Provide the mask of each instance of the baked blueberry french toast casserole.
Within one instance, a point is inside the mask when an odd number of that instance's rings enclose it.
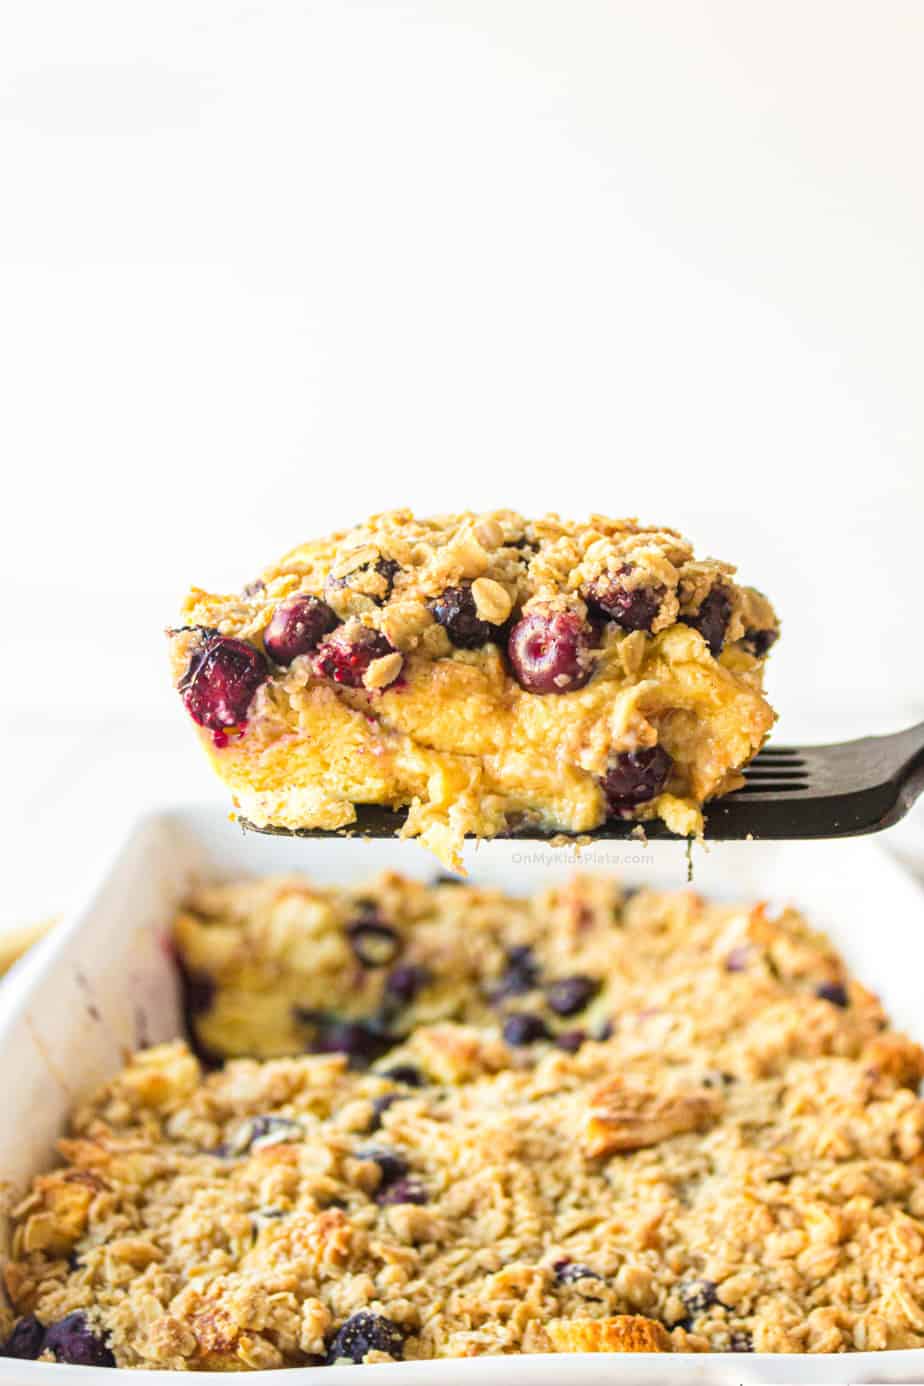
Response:
[[[430,887],[392,873],[338,890],[294,876],[199,888],[174,921],[174,946],[188,1001],[189,1038],[134,1053],[120,1073],[74,1110],[57,1168],[38,1176],[13,1212],[12,1254],[3,1271],[11,1311],[0,1326],[6,1357],[130,1368],[234,1370],[547,1352],[824,1353],[924,1347],[924,1052],[890,1028],[880,1005],[794,909],[772,915],[763,904],[710,904],[692,892],[623,894],[613,882],[588,876],[524,899],[451,882]]]
[[[530,522],[512,510],[417,519],[409,511],[395,511],[293,550],[235,596],[191,590],[170,640],[172,666],[183,703],[240,816],[258,827],[340,829],[355,822],[357,804],[408,809],[402,835],[417,837],[448,866],[459,867],[461,840],[536,829],[580,835],[613,816],[661,820],[681,836],[701,834],[704,802],[742,785],[741,769],[759,751],[775,719],[762,691],[763,665],[779,630],[773,609],[761,593],[737,583],[729,563],[699,559],[678,533],[596,515],[579,525],[551,516]]]

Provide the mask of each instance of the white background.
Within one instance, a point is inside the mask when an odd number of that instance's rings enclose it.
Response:
[[[149,801],[217,793],[167,681],[162,632],[188,583],[234,591],[284,547],[377,509],[492,507],[629,514],[678,526],[774,597],[785,623],[771,679],[783,737],[831,738],[893,728],[924,713],[920,559],[924,517],[922,462],[924,7],[918,0],[554,0],[318,1],[28,0],[0,12],[0,464],[4,468],[0,584],[4,602],[0,821],[4,874],[0,919],[24,921],[61,905],[93,845]]]

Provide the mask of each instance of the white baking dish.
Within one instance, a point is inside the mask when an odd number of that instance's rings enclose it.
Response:
[[[176,982],[167,941],[172,909],[194,880],[298,869],[329,882],[361,879],[387,865],[428,880],[437,873],[434,861],[412,844],[350,840],[308,841],[242,834],[217,806],[166,810],[143,819],[105,864],[67,921],[17,967],[0,990],[0,1053],[4,1078],[3,1121],[0,1131],[0,1178],[18,1191],[53,1158],[53,1144],[75,1099],[117,1070],[127,1049],[175,1036],[182,1030]],[[727,844],[694,854],[695,886],[707,893],[796,901],[834,940],[861,979],[881,994],[895,1022],[924,1041],[924,897],[916,884],[875,844],[863,840],[812,844]],[[856,1383],[924,1381],[924,1350],[831,1356],[729,1355],[496,1357],[336,1369],[336,1386],[397,1386],[598,1386],[603,1383]],[[486,844],[466,854],[473,879],[524,894],[575,869],[574,853],[510,841]],[[681,844],[609,843],[582,854],[579,867],[619,874],[631,884],[683,885],[687,859]],[[113,1385],[117,1371],[0,1359],[0,1384],[22,1386]],[[253,1386],[331,1382],[327,1367],[282,1372],[197,1374],[196,1379],[216,1383],[239,1379]],[[133,1380],[176,1386],[176,1373],[149,1372]]]

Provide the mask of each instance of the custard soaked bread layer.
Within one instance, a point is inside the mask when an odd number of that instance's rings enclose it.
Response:
[[[170,640],[175,681],[204,746],[242,816],[259,826],[337,830],[353,823],[359,803],[408,809],[403,834],[418,837],[446,863],[458,865],[461,840],[530,829],[582,833],[613,817],[662,819],[681,835],[701,832],[703,802],[741,785],[740,771],[764,742],[775,717],[762,692],[762,666],[779,630],[773,609],[761,594],[736,582],[731,564],[695,558],[690,544],[675,532],[597,516],[580,525],[551,516],[531,521],[512,511],[421,518],[393,510],[354,528],[296,548],[233,596],[191,590]]]
[[[890,1028],[878,1003],[796,911],[708,903],[692,893],[622,895],[613,883],[585,878],[525,901],[467,887],[426,888],[391,875],[341,893],[290,878],[209,889],[193,897],[177,922],[177,941],[201,1043],[236,1054],[254,1042],[247,998],[276,1045],[312,1051],[273,1058],[234,1058],[210,1073],[182,1042],[144,1050],[74,1114],[57,1169],[38,1177],[14,1213],[12,1257],[3,1274],[13,1313],[1,1327],[7,1355],[135,1367],[226,1370],[529,1352],[847,1352],[924,1346],[924,1053]]]

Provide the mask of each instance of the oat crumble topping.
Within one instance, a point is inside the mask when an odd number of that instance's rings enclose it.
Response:
[[[57,1169],[39,1176],[15,1213],[13,1255],[3,1274],[16,1317],[1,1325],[8,1343],[110,1354],[118,1366],[244,1370],[322,1362],[558,1351],[846,1352],[924,1346],[924,1052],[890,1028],[878,1003],[796,911],[710,903],[691,892],[622,894],[614,882],[587,876],[527,899],[450,883],[427,887],[392,874],[338,891],[292,877],[205,888],[192,898],[175,926],[197,1046],[213,1055],[276,1050],[277,1058],[234,1058],[210,1073],[182,1040],[143,1051],[74,1114]]]

